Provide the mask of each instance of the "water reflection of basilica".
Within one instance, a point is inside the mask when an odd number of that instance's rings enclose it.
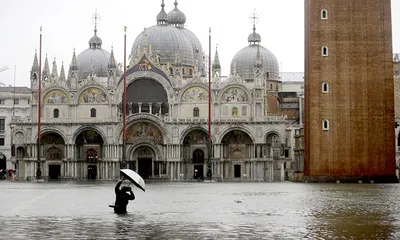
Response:
[[[136,170],[145,178],[159,178],[169,180],[203,178],[206,174],[208,98],[208,82],[205,56],[201,43],[193,33],[184,27],[186,16],[176,6],[167,14],[164,9],[164,2],[157,18],[157,24],[139,34],[133,44],[127,71],[127,167]],[[32,116],[13,122],[14,134],[22,134],[23,141],[14,143],[14,147],[22,149],[22,155],[18,156],[19,179],[32,179],[36,174],[37,102],[42,101],[41,159],[43,176],[53,179],[118,179],[122,153],[122,125],[123,73],[116,61],[112,48],[110,53],[102,48],[102,41],[97,34],[97,24],[93,36],[89,41],[89,48],[77,55],[73,52],[68,74],[64,74],[64,65],[58,75],[55,60],[51,71],[46,57],[42,75],[42,99],[38,99],[38,60],[35,54],[30,77],[32,93],[31,109]],[[212,177],[219,180],[247,180],[270,181],[283,180],[291,174],[290,139],[284,118],[276,113],[279,73],[278,62],[274,55],[260,44],[261,38],[254,27],[248,38],[248,45],[238,52],[232,60],[230,74],[226,80],[221,81],[221,70],[217,49],[214,56],[212,67]]]

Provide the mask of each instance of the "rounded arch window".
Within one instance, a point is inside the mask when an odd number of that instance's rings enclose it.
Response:
[[[321,19],[325,19],[323,20],[328,19],[328,11],[326,9],[322,9],[321,12]]]
[[[193,110],[193,117],[199,117],[199,108],[197,107],[196,106]]]
[[[327,46],[323,46],[321,49],[321,55],[324,56],[328,56],[328,47]]]
[[[90,116],[93,118],[97,117],[96,116],[96,110],[97,109],[93,108],[90,110]]]
[[[59,109],[54,109],[53,112],[53,118],[59,118]]]
[[[325,119],[324,121],[323,119],[322,126],[322,127],[324,131],[328,131],[329,129],[329,120]]]
[[[328,93],[329,91],[329,84],[327,82],[323,82],[322,85],[322,92],[324,93]]]

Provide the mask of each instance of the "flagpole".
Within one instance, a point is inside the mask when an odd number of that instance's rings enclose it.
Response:
[[[208,86],[209,84],[208,94],[209,98],[208,99],[208,131],[207,148],[208,152],[207,169],[207,176],[210,181],[212,177],[211,163],[212,153],[211,130],[211,99],[212,95],[211,86],[211,28],[209,28],[209,45],[208,68],[209,72],[208,73],[209,77]]]
[[[41,128],[41,80],[41,72],[42,52],[42,26],[40,26],[40,38],[39,57],[39,70],[38,77],[39,75],[38,84],[38,100],[37,98],[38,103],[38,107],[37,111],[38,117],[38,124],[37,143],[37,165],[36,176],[37,180],[41,179],[42,174],[41,169],[40,149]]]
[[[121,168],[126,168],[126,104],[127,106],[126,99],[126,32],[127,28],[128,27],[124,26],[124,69],[124,82],[123,105],[123,152]]]

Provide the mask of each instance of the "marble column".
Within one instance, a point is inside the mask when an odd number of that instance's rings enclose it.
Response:
[[[138,103],[139,107],[139,113],[141,113],[141,111],[142,103]]]
[[[281,168],[280,175],[282,176],[280,176],[282,183],[285,179],[284,180],[285,175],[284,177],[285,170],[284,167],[284,162],[281,162]]]

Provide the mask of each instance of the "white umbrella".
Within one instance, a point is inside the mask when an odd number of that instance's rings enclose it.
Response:
[[[145,191],[145,183],[143,179],[139,174],[134,171],[130,169],[120,169],[120,171],[126,179],[127,179],[132,183],[136,185],[137,187],[144,191]]]

